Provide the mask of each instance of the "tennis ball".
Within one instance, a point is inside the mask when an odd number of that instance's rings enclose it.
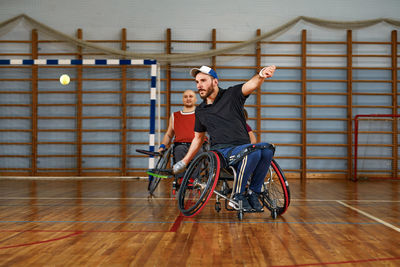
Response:
[[[63,85],[68,85],[70,83],[70,79],[69,75],[65,74],[64,74],[60,76],[60,83]]]

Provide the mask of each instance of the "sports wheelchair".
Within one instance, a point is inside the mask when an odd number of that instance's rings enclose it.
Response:
[[[228,163],[225,159],[218,151],[209,151],[199,154],[189,165],[186,171],[178,193],[178,206],[183,215],[188,217],[192,217],[199,213],[205,206],[214,192],[216,195],[215,209],[218,213],[221,209],[221,199],[225,199],[225,209],[231,211],[237,211],[238,220],[243,220],[244,212],[241,201],[235,201],[233,198],[234,193],[230,184],[235,183],[236,179],[236,172],[233,166],[238,162],[246,155],[258,149],[276,149],[273,145],[268,146],[262,145],[251,145],[236,157],[231,157]],[[278,215],[282,215],[287,209],[290,203],[290,194],[289,185],[281,169],[276,161],[273,158],[268,172],[265,178],[259,198],[263,206],[269,210],[273,219],[276,219]],[[233,204],[234,208],[229,207]]]

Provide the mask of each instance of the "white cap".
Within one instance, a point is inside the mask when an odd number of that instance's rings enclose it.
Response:
[[[201,72],[209,75],[216,79],[218,79],[217,73],[211,68],[207,66],[202,66],[199,68],[192,68],[190,72],[191,76],[195,78],[198,73]]]

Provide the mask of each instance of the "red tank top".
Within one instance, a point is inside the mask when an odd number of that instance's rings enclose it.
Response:
[[[175,135],[175,142],[191,142],[194,137],[195,112],[196,111],[190,112],[186,112],[178,111],[173,113],[173,124]]]

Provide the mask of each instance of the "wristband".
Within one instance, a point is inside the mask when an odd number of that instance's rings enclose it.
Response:
[[[163,144],[162,144],[158,147],[161,148],[165,149],[167,147]]]

